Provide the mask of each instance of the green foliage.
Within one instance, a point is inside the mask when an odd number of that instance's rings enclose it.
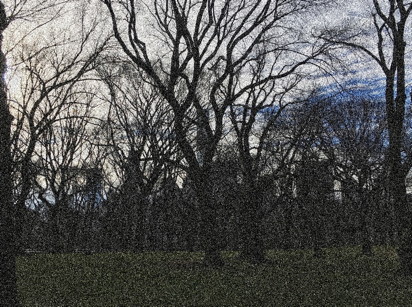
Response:
[[[395,250],[391,248],[376,247],[374,257],[360,256],[360,248],[343,248],[327,249],[325,259],[314,259],[310,250],[278,251],[270,251],[267,256],[273,263],[261,265],[253,265],[240,261],[234,252],[223,253],[226,264],[223,268],[206,268],[201,265],[202,253],[181,252],[167,253],[159,252],[135,254],[129,253],[111,253],[91,255],[70,254],[58,255],[41,255],[22,257],[18,260],[18,282],[20,298],[24,306],[163,306],[167,305],[224,306],[390,306],[407,306],[412,300],[412,278],[397,275],[398,260]]]

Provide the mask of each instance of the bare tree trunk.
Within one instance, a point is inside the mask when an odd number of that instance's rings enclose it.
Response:
[[[6,59],[1,47],[3,36],[3,32],[7,25],[6,15],[3,3],[0,0],[0,96],[0,201],[0,246],[0,301],[3,306],[18,306],[16,278],[16,252],[15,239],[17,235],[14,230],[14,226],[15,210],[12,199],[11,156],[11,149],[10,136],[12,117],[9,111],[7,99],[6,86],[4,78],[6,70]]]
[[[369,217],[370,213],[371,193],[364,187],[367,185],[368,177],[369,177],[367,171],[364,169],[359,177],[358,187],[357,190],[358,198],[360,202],[361,214],[361,222],[362,244],[362,254],[366,256],[373,256],[372,245],[372,241],[370,229],[370,219]]]
[[[129,210],[129,212],[134,212],[133,216],[129,216],[130,221],[129,225],[129,229],[131,238],[131,246],[128,247],[135,252],[142,252],[144,249],[144,239],[146,235],[145,222],[145,214],[147,206],[146,203],[146,196],[139,195],[137,200],[133,204]]]
[[[203,262],[206,266],[222,266],[224,263],[220,253],[220,245],[218,233],[218,229],[216,201],[212,195],[212,185],[209,178],[207,169],[205,172],[194,179],[194,184],[201,214],[201,244],[205,254]]]
[[[310,223],[311,223],[311,229],[313,241],[314,257],[319,258],[325,258],[325,252],[323,249],[325,245],[325,211],[326,202],[324,193],[317,192],[315,197],[307,199],[311,204],[311,211],[312,209],[311,215],[312,215]]]
[[[406,189],[405,178],[403,175],[399,175],[395,173],[390,177],[392,186],[391,188],[392,200],[396,207],[396,222],[398,226],[398,230],[399,246],[398,253],[400,260],[400,273],[407,275],[412,275],[412,239],[411,218],[411,214],[408,206],[406,194]]]
[[[362,208],[361,225],[362,237],[362,254],[366,256],[371,256],[373,255],[372,246],[373,243],[371,237],[369,212],[370,200],[367,194],[366,196],[362,196],[362,200],[361,204]]]
[[[284,207],[285,216],[284,220],[285,226],[284,234],[282,242],[282,248],[284,249],[288,249],[292,248],[295,244],[294,238],[293,235],[293,227],[294,223],[293,214],[293,203],[288,199],[283,200],[282,204],[285,208]]]
[[[266,262],[262,235],[260,207],[260,199],[262,196],[263,191],[257,188],[253,181],[246,184],[244,198],[241,202],[242,206],[240,213],[241,233],[242,244],[241,253],[241,257],[247,261],[253,263],[262,263]]]
[[[406,98],[405,91],[405,75],[403,61],[398,59],[398,66],[403,69],[398,69],[397,80],[397,94],[394,100],[387,97],[387,115],[389,138],[389,153],[388,157],[389,165],[389,188],[391,201],[394,205],[396,216],[396,222],[398,226],[399,246],[399,253],[401,267],[400,270],[403,274],[412,275],[412,233],[411,224],[412,220],[410,211],[408,207],[406,189],[406,172],[404,168],[401,155],[402,149]],[[387,83],[386,96],[393,96],[393,91],[390,84],[395,78],[391,78]],[[404,45],[399,47],[401,55],[401,59],[404,59]]]

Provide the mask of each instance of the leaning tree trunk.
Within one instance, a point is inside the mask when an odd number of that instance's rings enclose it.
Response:
[[[7,21],[3,3],[0,0],[0,95],[0,207],[0,296],[0,301],[2,306],[18,306],[17,296],[16,273],[16,255],[15,236],[17,236],[14,230],[14,226],[15,210],[12,199],[11,154],[11,145],[10,136],[12,117],[9,111],[7,99],[5,79],[6,65],[5,55],[2,50],[2,46],[3,32],[7,25]]]

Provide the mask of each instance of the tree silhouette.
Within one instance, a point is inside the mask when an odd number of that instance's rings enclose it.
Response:
[[[12,179],[11,175],[12,167],[10,135],[11,131],[12,115],[10,114],[7,96],[7,90],[5,82],[6,64],[6,59],[2,47],[3,34],[8,24],[8,20],[6,14],[4,5],[0,0],[0,196],[1,202],[0,215],[0,242],[1,246],[0,253],[0,302],[8,306],[18,306],[17,296],[16,273],[16,246],[15,244],[17,235],[15,231],[14,222],[16,215],[16,211],[12,199]]]
[[[250,61],[255,60],[256,52],[263,45],[276,37],[276,31],[271,32],[275,24],[310,5],[308,1],[258,1],[252,4],[245,1],[223,1],[205,0],[196,2],[173,0],[163,2],[155,0],[146,7],[148,16],[152,18],[154,29],[158,39],[154,41],[147,38],[139,31],[139,14],[145,7],[137,7],[136,0],[120,1],[101,0],[107,7],[112,20],[114,35],[122,49],[129,59],[149,76],[152,83],[169,104],[174,114],[174,128],[176,139],[187,165],[187,172],[200,205],[202,224],[203,244],[205,252],[204,263],[219,265],[223,264],[219,251],[219,243],[216,238],[217,205],[210,193],[212,189],[211,176],[212,163],[224,130],[224,119],[227,108],[249,90],[268,81],[280,78],[290,71],[272,74],[270,68],[259,80],[251,81],[246,78],[238,84],[239,71]],[[202,148],[198,148],[194,142],[189,127],[194,125],[203,133]],[[325,1],[311,1],[316,3]],[[123,32],[124,27],[129,30]]]
[[[386,157],[388,165],[388,181],[391,199],[396,209],[398,228],[400,243],[399,255],[401,259],[401,271],[406,274],[412,275],[412,234],[411,229],[412,217],[408,208],[406,188],[406,176],[411,167],[411,156],[406,160],[402,158],[403,153],[405,118],[405,110],[407,98],[406,89],[406,68],[405,64],[406,54],[408,22],[412,11],[412,5],[409,1],[397,0],[382,1],[372,0],[374,11],[371,16],[373,24],[373,35],[375,36],[374,49],[364,43],[368,40],[355,41],[363,32],[355,31],[351,28],[343,28],[335,30],[327,30],[321,35],[326,41],[354,49],[360,51],[378,64],[385,77],[385,88],[386,116],[389,138],[389,149]]]

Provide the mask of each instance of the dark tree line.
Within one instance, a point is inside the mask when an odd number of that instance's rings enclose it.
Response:
[[[314,248],[316,256],[322,256],[322,247],[355,244],[363,245],[365,254],[371,253],[371,244],[394,244],[396,240],[396,225],[383,180],[385,172],[386,128],[381,108],[382,104],[366,97],[352,97],[347,98],[323,97],[300,102],[279,115],[272,135],[264,145],[262,152],[262,174],[257,175],[254,200],[259,216],[256,222],[263,250],[271,248]],[[123,251],[164,250],[202,250],[202,226],[200,206],[190,179],[177,165],[168,152],[164,152],[168,159],[152,161],[153,157],[148,152],[144,159],[138,159],[135,152],[125,147],[122,152],[111,153],[113,161],[124,162],[118,166],[123,178],[121,185],[110,183],[110,174],[105,174],[102,168],[85,167],[82,171],[73,169],[77,176],[71,185],[78,187],[72,191],[65,217],[58,219],[41,208],[48,201],[39,199],[38,210],[28,219],[33,228],[28,232],[32,238],[26,248],[35,249],[50,247],[50,251],[66,252],[75,250],[92,251],[106,250]],[[215,222],[219,249],[242,249],[244,242],[244,204],[246,193],[237,144],[233,142],[218,147],[217,155],[212,165],[210,191],[217,206],[218,217]],[[161,170],[150,187],[150,192],[144,193],[148,178],[136,174],[138,168],[153,163],[145,173],[149,177],[158,164]],[[56,224],[65,238],[64,245],[57,246],[49,239],[57,234]],[[114,135],[109,133],[107,139],[99,138],[106,149],[115,150],[112,143]],[[123,153],[126,157],[116,159],[115,155]],[[141,138],[140,130],[135,130]],[[139,184],[139,177],[144,180]]]

